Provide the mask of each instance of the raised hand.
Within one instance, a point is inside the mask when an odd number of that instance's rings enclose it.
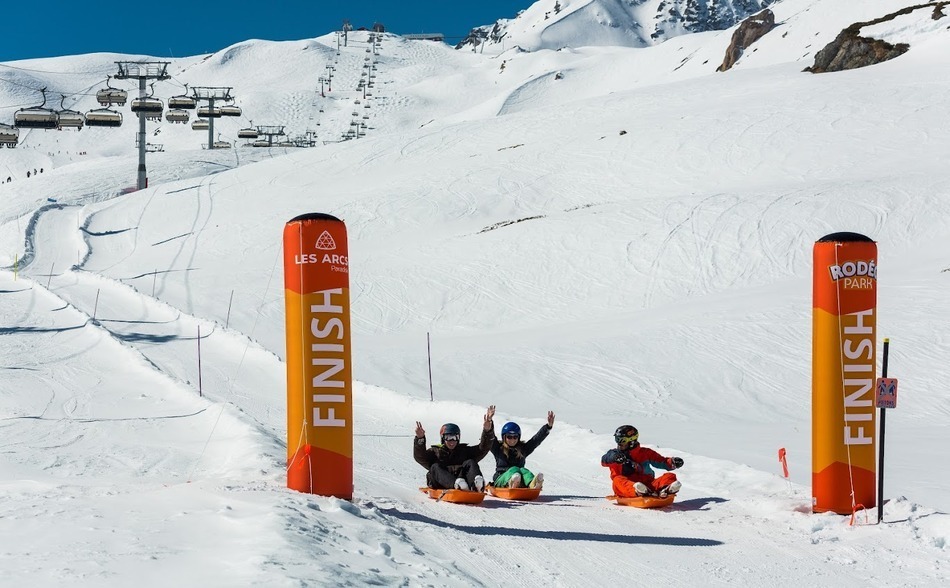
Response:
[[[683,467],[684,463],[683,459],[679,457],[676,457],[672,458],[672,463],[674,467],[678,469],[679,468]]]
[[[552,411],[548,411],[547,419],[547,423],[549,427],[553,427],[553,426],[555,419],[555,415]]]
[[[493,428],[493,417],[495,413],[495,405],[490,405],[487,410],[484,419],[483,430],[488,431]]]
[[[425,431],[421,423],[422,422],[416,421],[416,423],[415,434],[416,438],[421,438],[425,437]]]

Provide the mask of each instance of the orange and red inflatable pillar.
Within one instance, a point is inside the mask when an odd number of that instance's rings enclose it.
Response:
[[[352,375],[347,237],[344,222],[330,215],[314,213],[296,217],[286,224],[283,233],[286,316],[287,413],[288,423],[287,452],[287,486],[294,490],[351,500],[353,493],[353,438]]]
[[[876,332],[877,246],[869,237],[854,233],[835,233],[822,238],[814,245],[813,296],[812,444],[812,477],[813,511],[852,514],[858,507],[871,508],[876,505],[876,414],[874,403],[876,368]]]

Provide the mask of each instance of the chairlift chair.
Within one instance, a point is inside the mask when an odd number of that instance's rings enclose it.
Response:
[[[150,96],[134,98],[131,103],[131,111],[136,114],[143,113],[148,118],[152,115],[157,115],[159,119],[164,111],[164,104],[161,100]]]
[[[107,76],[107,87],[98,91],[97,94],[97,100],[101,106],[113,106],[111,105],[121,106],[125,106],[128,96],[127,91],[120,89],[111,87],[109,83],[111,76]]]
[[[198,108],[198,117],[203,118],[220,118],[222,115],[222,109],[219,107],[201,106],[203,107]]]
[[[168,109],[178,109],[191,110],[197,108],[197,101],[192,97],[185,95],[179,95],[168,98]]]
[[[221,116],[227,116],[234,117],[241,116],[243,113],[241,108],[235,105],[226,105],[221,107]]]
[[[182,109],[169,109],[166,114],[166,120],[171,123],[180,124],[184,124],[188,122],[190,118],[190,114],[186,110]],[[170,105],[172,100],[169,100]]]
[[[197,131],[208,130],[210,126],[208,120],[196,120],[191,123],[191,129]]]
[[[242,139],[255,139],[259,137],[259,133],[256,128],[243,128],[238,131],[238,137]]]
[[[13,126],[1,123],[0,124],[0,146],[5,146],[9,148],[14,148],[18,143],[19,133],[19,129]]]
[[[168,108],[173,109],[194,110],[197,106],[197,101],[195,97],[188,95],[188,85],[185,83],[185,92],[180,95],[173,96],[168,99]]]
[[[66,109],[64,103],[65,99],[65,95],[62,95],[61,106],[62,108],[57,112],[58,118],[58,129],[69,128],[75,128],[80,131],[85,123],[85,118],[82,113],[74,110]]]
[[[259,140],[252,143],[251,142],[251,146],[260,148],[261,147],[270,147],[271,145],[269,141],[265,140]]]
[[[19,128],[53,129],[58,128],[58,113],[52,109],[44,108],[46,103],[45,88],[41,90],[43,97],[43,101],[41,105],[34,107],[22,108],[15,113],[14,120],[14,125]]]
[[[231,148],[231,143],[226,141],[222,141],[218,140],[220,141],[215,141],[214,140],[212,149],[227,149]]]
[[[121,113],[107,108],[99,108],[87,112],[85,116],[85,124],[89,127],[118,127],[122,125],[123,118]]]

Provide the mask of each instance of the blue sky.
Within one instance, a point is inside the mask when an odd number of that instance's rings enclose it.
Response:
[[[491,23],[500,18],[512,18],[521,10],[533,4],[533,0],[297,0],[190,2],[84,1],[54,0],[39,6],[25,2],[12,2],[2,8],[4,19],[11,34],[0,47],[0,61],[100,52],[114,52],[164,57],[177,57],[212,52],[247,39],[289,40],[315,37],[340,29],[344,17],[357,27],[381,23],[392,33],[442,32],[452,44],[475,26]],[[200,16],[210,6],[210,19]]]

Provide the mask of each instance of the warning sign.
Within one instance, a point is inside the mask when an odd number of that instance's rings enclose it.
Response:
[[[898,382],[896,378],[878,378],[876,388],[877,392],[876,397],[876,406],[879,408],[896,408],[897,400],[897,394]]]

